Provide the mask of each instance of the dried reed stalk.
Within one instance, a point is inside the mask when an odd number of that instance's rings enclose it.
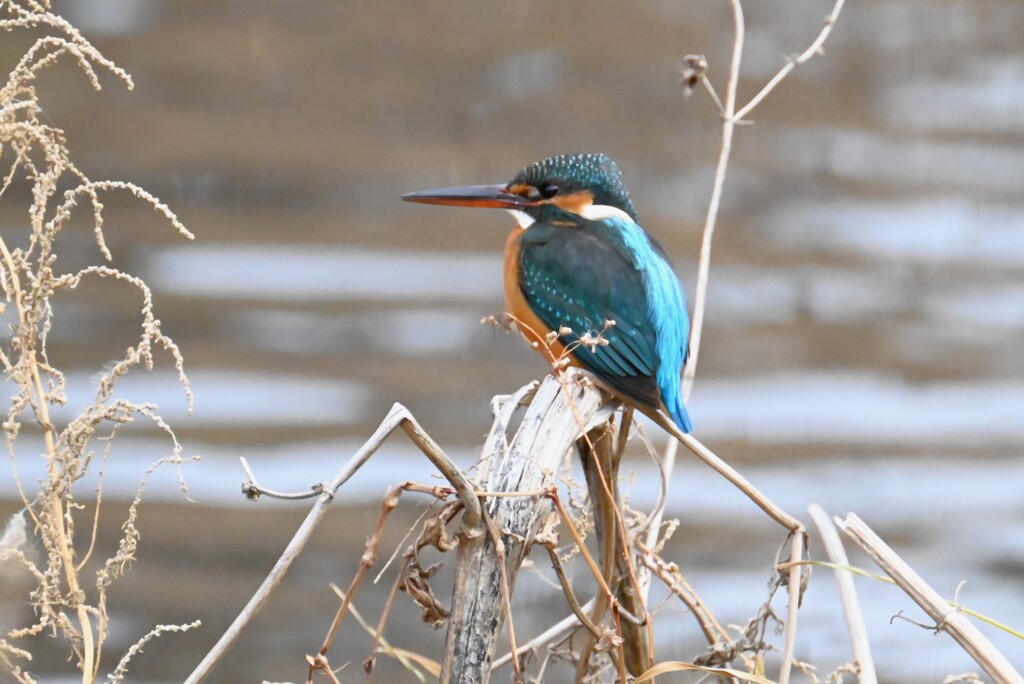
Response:
[[[836,525],[851,539],[902,589],[935,621],[935,630],[948,633],[998,684],[1024,684],[1024,677],[1011,665],[1009,661],[956,606],[951,605],[928,584],[890,547],[865,523],[855,513],[849,513],[845,519],[835,519]]]
[[[63,131],[50,123],[39,101],[35,83],[43,70],[62,60],[75,62],[95,89],[101,89],[99,73],[108,73],[132,89],[131,76],[100,53],[82,34],[41,0],[0,1],[0,29],[50,34],[37,39],[11,70],[0,90],[0,156],[7,169],[0,187],[0,198],[29,205],[24,232],[10,231],[0,241],[0,286],[18,316],[0,351],[4,371],[17,388],[3,425],[17,487],[42,552],[42,562],[31,561],[17,549],[7,549],[37,581],[30,598],[37,620],[0,638],[0,664],[20,682],[36,681],[19,663],[32,655],[12,644],[18,640],[48,632],[65,639],[84,684],[91,684],[99,675],[108,628],[107,588],[124,573],[135,556],[139,535],[135,524],[146,476],[161,463],[183,464],[182,449],[170,427],[161,419],[154,404],[128,402],[115,396],[117,380],[136,367],[153,368],[155,350],[167,351],[175,367],[191,408],[191,394],[178,347],[163,333],[153,311],[152,293],[141,278],[102,264],[67,273],[58,272],[57,237],[71,222],[81,201],[92,209],[89,218],[99,254],[108,261],[113,258],[104,238],[103,194],[124,190],[149,205],[187,239],[193,237],[166,205],[137,185],[116,181],[93,181],[72,162]],[[51,364],[46,350],[53,321],[53,299],[91,278],[109,278],[129,285],[141,292],[143,321],[138,341],[117,362],[100,374],[92,404],[62,426],[54,419],[50,406],[67,403],[65,376]],[[75,534],[82,508],[75,485],[86,475],[93,461],[95,439],[114,436],[121,425],[146,419],[170,437],[172,453],[147,471],[130,506],[117,549],[88,577],[85,562],[94,555],[101,497],[96,496],[83,555]],[[16,448],[23,426],[31,424],[40,428],[48,475],[37,492],[29,492],[18,475]],[[109,675],[110,682],[121,681],[129,662],[145,643],[163,633],[191,627],[158,626],[131,647]]]

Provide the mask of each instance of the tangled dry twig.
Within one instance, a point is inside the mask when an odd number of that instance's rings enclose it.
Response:
[[[99,677],[104,644],[108,635],[107,590],[135,557],[139,536],[136,522],[146,475],[159,465],[170,463],[180,468],[185,459],[180,444],[153,404],[132,402],[115,397],[117,381],[135,367],[153,368],[155,349],[169,353],[189,403],[192,399],[181,351],[163,332],[154,312],[151,290],[142,279],[107,265],[93,265],[68,274],[58,272],[56,239],[72,220],[79,202],[85,198],[92,208],[90,219],[97,247],[104,260],[113,258],[104,236],[102,194],[124,190],[156,209],[183,237],[193,237],[166,205],[136,184],[117,181],[92,181],[72,160],[63,131],[44,121],[35,82],[44,69],[67,57],[77,64],[97,91],[104,70],[131,88],[131,76],[104,56],[75,28],[50,10],[48,3],[31,0],[0,2],[0,29],[43,33],[14,66],[0,92],[0,157],[7,165],[0,196],[15,204],[27,192],[27,228],[23,239],[7,233],[0,241],[0,285],[17,315],[0,356],[4,369],[17,388],[3,425],[15,479],[27,515],[44,553],[38,563],[21,554],[16,558],[38,583],[31,596],[37,620],[0,638],[0,661],[20,683],[36,681],[21,664],[30,657],[28,651],[12,644],[48,630],[67,641],[85,684]],[[112,278],[130,285],[142,293],[142,324],[137,342],[99,377],[92,403],[64,425],[57,425],[50,408],[67,403],[67,384],[64,374],[50,363],[47,345],[53,322],[53,297],[74,289],[89,277]],[[142,418],[170,437],[172,454],[148,470],[129,509],[119,545],[95,573],[92,592],[84,580],[87,562],[94,553],[101,497],[97,494],[88,545],[83,554],[76,543],[76,525],[82,508],[74,486],[85,476],[93,462],[92,444],[99,438],[113,438],[119,427]],[[17,471],[18,444],[34,439],[23,429],[26,425],[39,426],[48,475],[37,492],[30,492]],[[144,642],[176,627],[157,627],[122,658],[111,677],[119,682],[130,659]]]

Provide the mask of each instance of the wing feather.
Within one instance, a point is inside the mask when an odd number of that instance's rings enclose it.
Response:
[[[522,238],[520,253],[520,287],[529,306],[550,329],[570,328],[572,332],[561,339],[569,345],[585,333],[602,334],[609,344],[592,348],[579,346],[573,353],[579,362],[613,388],[641,403],[657,408],[660,401],[660,393],[656,377],[658,365],[656,330],[650,317],[643,272],[616,247],[586,229],[535,223]],[[605,328],[607,320],[615,321],[615,326]]]

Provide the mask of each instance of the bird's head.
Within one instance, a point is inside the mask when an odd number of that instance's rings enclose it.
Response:
[[[624,215],[635,222],[636,213],[615,163],[603,154],[575,154],[554,156],[531,164],[523,169],[506,184],[454,187],[403,194],[403,200],[423,203],[479,207],[502,208],[512,211],[524,227],[535,221],[577,217],[592,220]]]

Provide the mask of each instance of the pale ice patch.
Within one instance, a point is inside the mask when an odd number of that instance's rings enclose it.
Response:
[[[384,251],[311,245],[306,247],[263,244],[247,246],[217,245],[160,248],[147,252],[142,275],[156,290],[197,297],[293,302],[350,300],[355,299],[413,301],[446,298],[489,300],[501,298],[501,255],[428,251]]]
[[[776,148],[773,153],[788,163],[793,171],[807,174],[824,173],[847,179],[880,181],[930,189],[945,185],[992,194],[997,192],[1019,194],[1024,188],[1024,144],[970,142],[962,140],[939,141],[923,137],[887,136],[854,129],[822,128],[817,129],[780,127],[770,139],[770,144]]]
[[[1024,132],[1024,58],[1015,57],[977,58],[961,66],[962,73],[946,74],[940,77],[910,79],[903,77],[877,91],[876,108],[889,122],[919,131],[927,131],[1018,134]]]
[[[759,268],[739,266],[721,266],[715,271],[708,295],[708,306],[714,313],[714,324],[739,327],[756,324],[793,322],[806,313],[816,320],[835,323],[862,320],[879,314],[899,311],[907,307],[907,297],[899,277],[887,272],[865,272],[842,268],[813,267]]]
[[[304,491],[317,482],[327,482],[362,445],[359,440],[342,439],[327,441],[229,445],[191,441],[185,444],[184,458],[199,454],[202,460],[184,465],[183,470],[191,497],[201,504],[223,506],[252,506],[240,491],[246,476],[240,465],[239,457],[246,457],[261,485],[280,491]],[[392,486],[408,479],[437,484],[433,467],[399,429],[338,494],[338,500],[344,503],[376,501]],[[106,499],[134,497],[142,474],[151,464],[171,454],[169,441],[123,435],[113,441],[107,463],[103,467],[103,492]],[[182,501],[177,468],[163,466],[150,475],[145,494],[147,499]],[[46,463],[27,442],[19,447],[17,463],[20,477],[31,492],[33,484],[46,477]],[[470,468],[480,455],[474,448],[452,448],[446,444],[445,452],[463,468]],[[84,480],[78,485],[79,497],[97,488],[100,469],[98,459]],[[0,497],[18,497],[13,477],[0,477]],[[94,451],[102,451],[107,443],[96,443]]]
[[[930,294],[925,302],[924,307],[928,313],[941,317],[950,322],[969,323],[981,326],[1011,329],[1024,329],[1024,285],[997,284],[988,287],[974,286],[952,292]]]
[[[93,37],[110,36],[126,36],[141,33],[152,27],[158,21],[160,9],[160,0],[67,0],[59,5],[61,12],[73,25],[84,33]]]
[[[228,324],[247,347],[270,350],[294,355],[363,352],[368,351],[417,356],[453,355],[464,351],[476,335],[483,335],[488,333],[480,323],[480,311],[467,309],[397,309],[336,315],[299,311],[278,311],[246,308],[233,311],[226,316]]]
[[[173,426],[179,423],[190,425],[298,425],[310,423],[346,424],[359,422],[364,417],[365,407],[372,396],[372,389],[357,382],[268,373],[248,373],[201,369],[189,370],[189,377],[195,397],[195,413],[188,417],[185,397],[176,375],[163,371],[148,373],[138,369],[117,381],[115,397],[138,403],[154,403],[159,406],[158,413]],[[67,421],[93,402],[99,378],[98,374],[75,373],[67,374],[69,403],[63,407],[56,407],[52,410],[58,420]]]
[[[473,334],[487,332],[480,322],[480,316],[467,311],[421,310],[403,310],[388,314],[373,324],[373,337],[377,347],[387,352],[411,355],[455,354],[465,349]]]
[[[792,272],[737,266],[722,266],[715,271],[708,293],[708,308],[714,312],[716,325],[720,323],[742,325],[790,321],[796,317],[799,309],[800,289]]]
[[[828,373],[805,373],[727,380],[707,380],[696,384],[689,409],[701,436],[742,439],[768,443],[805,442],[879,444],[987,444],[1024,443],[1024,383],[979,382],[911,384],[889,376]]]
[[[766,220],[764,230],[775,241],[788,249],[823,250],[839,254],[858,254],[864,256],[916,261],[926,263],[977,262],[1007,267],[1024,267],[1024,211],[1019,207],[1007,205],[980,205],[964,200],[944,198],[892,202],[858,202],[851,200],[794,203],[774,213]]]

